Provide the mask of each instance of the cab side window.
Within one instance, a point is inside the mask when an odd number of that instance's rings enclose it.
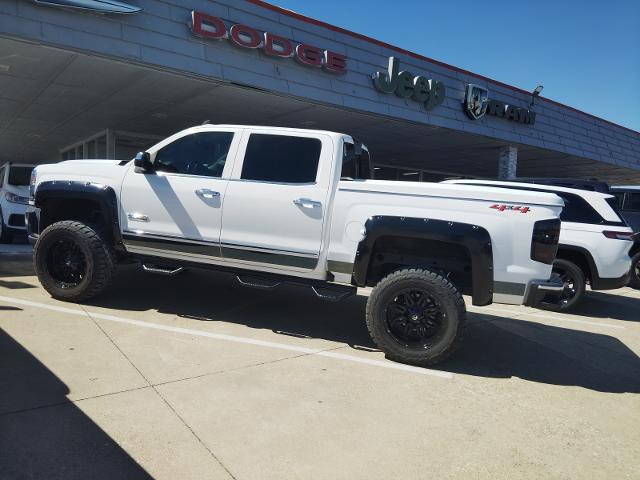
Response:
[[[0,168],[0,186],[1,188],[4,184],[5,175],[6,171],[6,166],[2,166],[4,167]]]
[[[628,193],[628,210],[640,212],[640,193]]]
[[[312,183],[316,180],[321,150],[321,140],[313,138],[264,134],[251,134],[248,143],[242,169],[241,178],[247,180],[281,183]]]
[[[230,132],[201,132],[182,137],[160,149],[156,154],[154,164],[157,171],[181,174],[215,177],[221,177],[234,133]]]

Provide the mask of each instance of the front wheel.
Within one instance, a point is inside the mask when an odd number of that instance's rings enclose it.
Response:
[[[630,280],[629,284],[632,288],[640,290],[640,252],[637,252],[632,258],[632,265],[630,273],[631,273]]]
[[[54,298],[65,301],[73,301],[77,302],[91,298],[103,292],[110,283],[114,268],[114,261],[109,246],[94,228],[78,221],[60,221],[49,226],[41,234],[34,248],[34,264],[37,275],[42,285]]]
[[[461,340],[463,327],[466,317],[466,311],[463,298],[457,289],[448,279],[432,271],[419,269],[406,269],[394,272],[380,281],[373,290],[367,302],[366,313],[367,328],[375,344],[386,354],[387,358],[401,362],[421,366],[429,366],[442,361],[454,352]]]
[[[563,282],[564,288],[559,297],[552,302],[540,304],[540,309],[562,312],[569,311],[578,305],[584,296],[586,289],[586,283],[585,274],[579,266],[567,260],[561,259],[555,259],[553,266],[553,272],[558,274]]]

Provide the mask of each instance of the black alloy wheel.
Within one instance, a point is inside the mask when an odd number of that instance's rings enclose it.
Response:
[[[77,243],[68,238],[56,240],[50,248],[46,261],[47,271],[59,288],[66,289],[77,287],[85,277],[87,272],[87,258]]]
[[[632,288],[640,290],[640,252],[637,252],[632,259],[632,265],[630,273],[631,273],[630,278],[629,286],[633,287]]]
[[[558,274],[564,283],[564,288],[560,295],[547,296],[538,308],[554,311],[568,311],[576,307],[581,301],[584,296],[586,289],[586,278],[584,273],[580,267],[572,262],[564,259],[556,259],[553,265],[553,272]]]
[[[406,348],[425,349],[438,340],[438,336],[443,330],[443,326],[446,321],[446,315],[438,301],[423,291],[412,289],[406,289],[388,302],[386,309],[387,330],[393,338]]]

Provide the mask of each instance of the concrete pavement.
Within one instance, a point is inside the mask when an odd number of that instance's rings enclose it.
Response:
[[[0,466],[0,478],[233,478],[238,479],[521,478],[640,478],[640,292],[624,289],[610,293],[591,292],[584,306],[573,316],[511,306],[471,307],[465,342],[455,357],[435,370],[399,369],[372,346],[364,326],[365,291],[336,305],[319,300],[306,290],[290,287],[267,292],[242,288],[228,275],[194,271],[172,278],[146,274],[134,267],[121,268],[109,293],[85,306],[54,301],[40,288],[26,261],[12,266],[0,256],[0,283]]]

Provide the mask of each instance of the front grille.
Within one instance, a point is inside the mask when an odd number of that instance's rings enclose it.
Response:
[[[13,214],[9,216],[9,218],[8,225],[12,227],[21,227],[21,228],[25,227],[25,216],[23,215],[17,214]]]

